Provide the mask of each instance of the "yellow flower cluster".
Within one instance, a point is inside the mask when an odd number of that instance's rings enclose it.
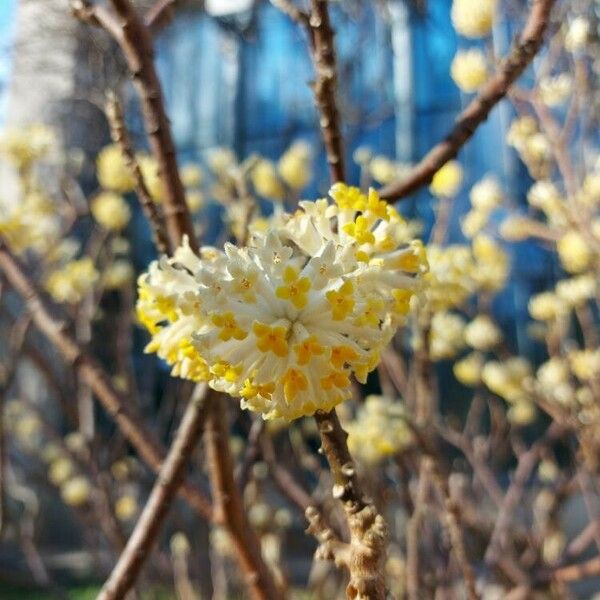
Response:
[[[343,424],[348,433],[348,445],[351,453],[364,463],[372,465],[380,462],[388,457],[401,452],[413,444],[414,437],[406,421],[406,412],[402,402],[383,396],[370,395],[366,398],[364,404],[360,406],[354,419]]]
[[[112,231],[119,231],[125,228],[131,217],[131,212],[127,203],[120,194],[112,192],[101,192],[92,200],[90,208],[92,215],[97,222],[106,229]]]
[[[444,164],[434,175],[429,188],[432,194],[438,197],[447,199],[455,197],[460,189],[463,179],[463,171],[459,162],[455,160],[451,160]]]
[[[453,0],[451,11],[451,17],[453,25],[457,32],[462,35],[469,38],[478,38],[488,36],[492,29],[496,4],[496,0]]]
[[[99,280],[99,274],[95,267],[91,258],[87,257],[83,257],[69,262],[61,268],[51,272],[45,281],[45,289],[52,297],[56,301],[60,303],[76,303],[80,301],[92,290],[94,285]]]
[[[139,281],[138,317],[153,336],[146,350],[157,354],[173,365],[173,374],[195,380],[207,380],[211,387],[242,398],[242,406],[263,413],[264,417],[292,419],[330,408],[350,397],[350,375],[364,382],[368,373],[378,365],[380,353],[409,311],[411,298],[419,290],[427,265],[423,246],[419,241],[404,242],[405,222],[393,208],[381,200],[373,189],[366,196],[358,189],[337,183],[330,192],[334,205],[324,200],[300,202],[300,209],[292,215],[282,214],[265,233],[255,232],[245,249],[226,244],[224,251],[205,247],[197,257],[184,242],[171,258],[153,262]]]
[[[502,203],[503,197],[502,191],[499,184],[495,178],[491,176],[486,176],[473,186],[469,195],[472,208],[465,216],[462,220],[461,225],[463,233],[466,237],[471,238],[478,234],[488,223],[491,213]]]
[[[490,390],[511,404],[508,415],[509,419],[516,424],[523,425],[529,424],[535,419],[536,413],[535,405],[532,399],[531,392],[534,384],[531,366],[527,360],[521,357],[513,357],[503,361],[490,361],[484,365],[481,375],[481,379]]]
[[[450,71],[452,78],[461,91],[468,93],[472,93],[478,90],[484,84],[487,79],[488,74],[486,57],[480,49],[476,48],[472,48],[467,50],[459,50],[452,61]]]
[[[116,144],[112,144],[107,146],[101,150],[96,159],[96,171],[98,180],[100,184],[104,189],[120,193],[125,193],[131,191],[134,187],[135,183],[130,171],[124,160],[120,147]]]
[[[55,143],[55,137],[54,133],[50,128],[43,124],[37,123],[15,129],[5,130],[0,137],[0,153],[11,161],[19,170],[26,170],[35,162],[47,156]]]

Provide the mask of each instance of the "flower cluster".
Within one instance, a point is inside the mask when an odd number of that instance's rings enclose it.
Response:
[[[406,410],[403,403],[384,396],[371,395],[366,398],[364,404],[360,406],[354,419],[343,424],[348,433],[348,445],[351,453],[365,463],[370,464],[375,464],[411,446],[414,441],[414,437],[406,420]]]
[[[372,190],[366,196],[359,189],[337,183],[329,192],[335,203],[302,201],[296,214],[281,214],[265,233],[255,232],[245,249],[226,244],[224,251],[205,247],[197,257],[185,242],[171,258],[153,262],[139,281],[138,316],[153,336],[147,347],[173,365],[173,374],[195,380],[207,380],[213,388],[242,398],[242,406],[263,413],[264,417],[292,419],[330,409],[350,396],[350,375],[362,382],[378,363],[380,352],[407,315],[411,299],[419,290],[427,265],[424,248],[419,241],[404,242],[405,223],[398,213]]]

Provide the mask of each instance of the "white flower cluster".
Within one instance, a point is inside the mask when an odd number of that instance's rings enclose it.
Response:
[[[387,344],[409,309],[410,299],[418,290],[427,265],[423,244],[405,239],[406,225],[395,209],[379,199],[374,189],[367,196],[356,189],[339,183],[329,191],[335,205],[324,200],[300,202],[300,209],[292,215],[282,214],[266,232],[255,232],[247,248],[226,244],[224,251],[204,247],[197,257],[185,242],[172,257],[151,263],[148,272],[139,278],[138,317],[154,336],[146,351],[156,353],[173,365],[173,374],[195,380],[208,380],[210,387],[242,398],[242,406],[263,413],[265,418],[281,417],[289,420],[331,408],[350,397],[350,375],[362,382],[377,365],[382,347]]]

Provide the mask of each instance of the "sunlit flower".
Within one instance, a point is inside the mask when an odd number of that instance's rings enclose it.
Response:
[[[378,365],[380,352],[404,318],[427,266],[423,247],[419,242],[401,243],[394,236],[403,219],[372,190],[368,195],[339,183],[330,192],[336,203],[330,206],[325,200],[302,202],[295,215],[285,215],[265,233],[255,233],[246,249],[227,244],[224,251],[205,247],[198,258],[185,243],[170,260],[165,258],[151,264],[148,272],[139,279],[138,317],[154,336],[146,351],[156,352],[173,366],[173,374],[196,380],[208,380],[211,387],[242,398],[242,406],[261,412],[267,418],[283,417],[289,420],[322,409],[327,411],[350,396],[350,375],[364,382],[368,373]]]
[[[535,404],[530,401],[516,401],[509,409],[507,416],[508,420],[514,425],[523,426],[529,425],[535,421],[537,414],[537,410]]]
[[[572,20],[568,27],[565,37],[565,48],[571,52],[578,52],[584,49],[587,42],[590,28],[589,22],[585,17],[579,16]]]
[[[186,191],[185,198],[188,208],[191,213],[195,213],[203,207],[204,203],[204,196],[200,191],[196,190],[192,190],[190,191]]]
[[[69,506],[76,507],[80,507],[88,502],[91,492],[91,487],[89,481],[83,476],[77,476],[63,483],[60,490],[63,501]]]
[[[473,239],[472,248],[476,265],[473,274],[473,276],[479,287],[484,291],[491,292],[495,292],[503,288],[508,277],[510,265],[506,253],[497,242],[487,235],[479,234]]]
[[[433,315],[431,322],[429,345],[429,350],[432,360],[441,360],[453,358],[464,348],[465,344],[464,334],[465,320],[458,314],[447,312],[438,312]]]
[[[23,169],[30,167],[34,162],[46,156],[55,142],[55,136],[53,131],[46,125],[39,123],[35,124],[25,125],[18,128],[5,130],[0,137],[0,154],[2,154],[14,163],[16,167]]]
[[[223,147],[219,147],[209,151],[207,160],[209,167],[216,175],[223,176],[232,167],[236,164],[237,160],[235,155],[232,150]]]
[[[472,93],[476,91],[486,82],[488,74],[486,57],[483,52],[477,48],[472,48],[467,50],[459,50],[454,57],[452,62],[450,71],[452,78],[456,84],[463,92]]]
[[[115,503],[115,507],[114,508],[116,517],[122,521],[127,521],[132,519],[138,512],[138,504],[136,498],[131,494],[122,495]]]
[[[413,442],[413,434],[406,422],[406,412],[402,402],[382,396],[368,396],[365,400],[364,404],[360,406],[354,419],[343,424],[348,433],[348,446],[353,455],[368,464],[375,464],[409,447]]]
[[[496,178],[492,176],[488,175],[476,183],[471,189],[469,196],[472,206],[476,209],[486,212],[491,211],[501,204],[503,199],[503,195],[502,190]]]
[[[309,182],[312,177],[310,147],[306,142],[299,141],[292,144],[280,158],[278,164],[278,168],[279,174],[285,183],[291,188],[297,190],[303,189]]]
[[[140,154],[137,158],[144,182],[153,200],[158,203],[162,202],[164,198],[165,190],[162,179],[160,174],[159,165],[155,158],[146,154]]]
[[[461,229],[466,238],[472,238],[482,231],[489,222],[489,212],[477,209],[468,212],[461,220]]]
[[[105,289],[110,290],[119,289],[127,285],[133,280],[134,274],[133,268],[130,262],[124,259],[117,259],[103,272],[102,279]]]
[[[117,144],[112,144],[102,149],[98,155],[96,160],[97,176],[100,185],[105,189],[121,193],[125,193],[134,189],[135,181],[130,170],[124,160],[122,152],[120,148]]]
[[[451,160],[444,164],[434,175],[429,188],[432,194],[438,197],[445,198],[453,198],[458,192],[462,183],[463,177],[463,170],[459,162],[455,160]]]
[[[475,265],[470,249],[463,245],[451,245],[443,247],[431,244],[427,249],[430,271],[426,275],[427,280],[426,295],[430,308],[434,311],[445,310],[461,306],[475,290],[476,284],[473,276]]]
[[[199,165],[192,163],[188,163],[181,167],[180,172],[181,179],[182,183],[185,188],[197,188],[202,182],[203,178],[203,174],[202,170]]]
[[[285,194],[285,190],[283,185],[280,180],[274,163],[266,159],[260,159],[253,167],[250,174],[252,183],[257,193],[266,198],[273,200],[281,200]]]
[[[536,320],[545,321],[550,321],[564,316],[567,312],[567,304],[562,298],[551,292],[543,292],[534,296],[530,299],[528,307],[530,315]]]
[[[530,392],[532,384],[532,372],[530,363],[525,359],[521,357],[512,357],[503,362],[497,361],[492,361],[485,364],[482,373],[482,380],[490,390],[510,403],[529,402],[531,397]]]
[[[465,340],[468,345],[477,350],[484,351],[488,351],[495,347],[502,339],[502,333],[494,322],[486,315],[479,315],[467,325],[464,332]]]
[[[590,265],[593,259],[593,254],[592,250],[582,234],[575,230],[570,230],[562,236],[557,243],[557,247],[559,258],[565,270],[571,273],[579,273],[586,270]]]
[[[536,388],[540,394],[549,399],[553,400],[562,404],[567,405],[573,401],[575,397],[575,392],[569,381],[570,373],[569,367],[566,361],[558,357],[552,357],[538,368],[536,376]]]
[[[577,378],[583,381],[587,381],[597,377],[600,375],[600,349],[595,349],[593,350],[588,349],[584,350],[571,351],[568,355],[569,362],[573,372]]]
[[[492,28],[496,4],[496,0],[453,0],[451,12],[451,17],[454,27],[459,34],[469,38],[474,38],[485,37],[490,33]]]
[[[92,290],[99,278],[99,274],[95,267],[90,257],[84,257],[83,258],[71,261],[61,268],[50,273],[45,282],[45,288],[55,301],[62,303],[77,303]]]
[[[555,76],[549,76],[541,78],[539,84],[539,93],[542,100],[548,107],[555,107],[564,103],[571,93],[572,89],[572,77],[565,72]]]
[[[95,197],[92,201],[90,207],[92,215],[97,222],[108,230],[115,231],[120,231],[126,226],[131,217],[131,212],[129,207],[121,195],[111,192],[102,192]]]
[[[598,287],[598,283],[593,275],[589,274],[586,274],[575,277],[559,281],[556,286],[556,292],[559,298],[571,306],[578,306],[595,297]]]
[[[455,376],[459,382],[466,386],[474,387],[480,383],[484,360],[482,355],[477,352],[473,352],[457,362],[453,365],[453,371]]]

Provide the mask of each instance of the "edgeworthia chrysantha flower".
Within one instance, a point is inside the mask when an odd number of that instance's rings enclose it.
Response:
[[[198,381],[207,381],[211,387],[241,398],[242,406],[262,413],[265,418],[281,417],[289,420],[321,410],[329,410],[351,396],[350,375],[362,382],[378,364],[380,353],[408,312],[411,297],[418,291],[427,265],[424,248],[419,241],[406,239],[406,224],[394,208],[381,201],[373,189],[366,196],[357,189],[338,183],[329,192],[335,203],[303,201],[294,215],[279,214],[266,232],[255,232],[246,248],[226,244],[223,251],[205,246],[197,257],[185,242],[172,257],[153,262],[139,280],[138,316],[153,337],[145,350],[155,352],[173,366],[172,374]]]

